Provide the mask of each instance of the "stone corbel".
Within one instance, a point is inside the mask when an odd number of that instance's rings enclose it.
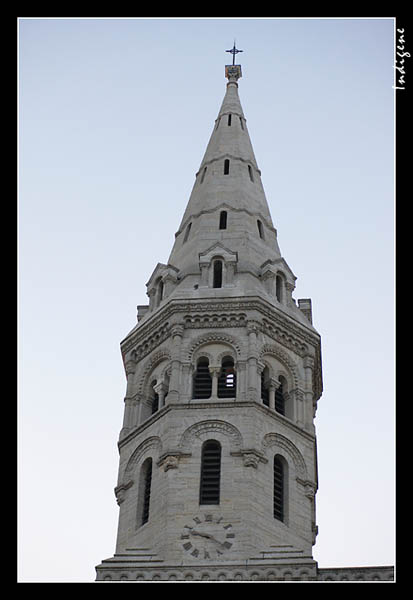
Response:
[[[115,487],[114,491],[116,498],[117,504],[120,505],[124,500],[126,491],[132,486],[134,482],[133,480],[129,480],[126,484],[123,483],[116,487]]]
[[[190,454],[185,454],[181,452],[167,452],[162,455],[157,462],[157,467],[162,467],[165,472],[171,469],[179,469],[179,464],[180,458],[186,456],[190,456]]]
[[[316,486],[312,481],[308,480],[303,480],[297,477],[297,482],[302,486],[304,491],[304,495],[311,500],[313,500],[315,496],[316,492]]]
[[[254,449],[246,449],[239,451],[235,452],[231,452],[231,456],[241,456],[243,460],[243,465],[246,467],[250,467],[257,468],[260,462],[267,463],[268,459],[260,452]]]

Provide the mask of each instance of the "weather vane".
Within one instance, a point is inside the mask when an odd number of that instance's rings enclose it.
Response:
[[[234,41],[234,45],[232,49],[225,51],[231,53],[233,56],[233,63],[232,63],[235,67],[235,57],[237,53],[243,52],[243,50],[241,50],[237,49],[235,43],[235,39]]]

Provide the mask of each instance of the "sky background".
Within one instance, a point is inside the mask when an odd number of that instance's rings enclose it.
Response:
[[[158,262],[166,263],[226,89],[224,65],[233,61],[226,52],[236,39],[243,75],[238,88],[281,251],[297,278],[294,298],[312,298],[314,324],[321,335],[324,387],[316,418],[320,486],[316,497],[319,532],[313,555],[321,567],[394,565],[394,108],[394,19],[381,19],[35,19],[19,19],[19,225],[18,582],[92,582],[95,578],[95,565],[114,554],[118,512],[114,494],[118,464],[117,440],[122,424],[126,384],[119,344],[136,323],[136,305],[148,303],[145,285]]]

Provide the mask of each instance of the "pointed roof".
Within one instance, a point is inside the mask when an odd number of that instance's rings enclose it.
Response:
[[[260,256],[253,260],[261,265],[264,259],[274,260],[281,256],[276,239],[276,234],[262,184],[261,177],[253,149],[238,92],[238,81],[241,76],[241,65],[226,65],[225,72],[228,80],[225,94],[192,190],[168,263],[185,270],[189,267],[190,259],[188,255],[197,256],[211,246],[212,242],[222,240],[222,232],[217,229],[214,235],[211,231],[211,219],[216,220],[217,211],[225,210],[232,214],[231,223],[237,223],[238,235],[243,237],[244,243],[248,236],[251,240],[250,245],[256,246],[257,230],[257,221],[261,222],[267,235],[262,236],[259,245],[265,245],[265,249],[255,250]]]

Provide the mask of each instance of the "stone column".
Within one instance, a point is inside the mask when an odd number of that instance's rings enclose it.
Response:
[[[175,325],[172,329],[171,336],[172,334],[172,350],[171,371],[168,396],[168,402],[178,402],[180,398],[180,378],[181,364],[180,357],[181,345],[184,331],[184,327],[181,325]]]
[[[194,366],[190,363],[182,363],[182,379],[183,383],[182,385],[180,401],[185,403],[189,403],[192,398],[192,378]]]
[[[126,394],[124,400],[125,404],[123,424],[123,429],[131,427],[135,425],[134,414],[134,399],[133,401],[134,391],[133,389],[134,385],[134,378],[136,366],[136,362],[132,358],[128,358],[125,363],[125,369],[127,380]]]
[[[236,265],[235,261],[228,261],[225,263],[226,269],[225,283],[224,287],[234,287],[234,281],[235,265]]]
[[[237,383],[236,394],[236,400],[240,401],[246,399],[246,369],[247,361],[243,360],[238,360],[235,366],[236,372],[236,379]]]
[[[252,400],[259,401],[258,371],[257,369],[258,365],[258,357],[257,340],[258,324],[253,321],[249,321],[247,327],[249,342],[248,374],[248,398]]]
[[[208,283],[209,265],[208,263],[200,263],[201,274],[201,278],[200,287],[208,287]]]
[[[149,311],[153,311],[155,308],[155,300],[156,290],[155,288],[151,288],[153,289],[147,291],[147,294],[149,298]]]
[[[286,306],[290,306],[294,304],[296,304],[295,303],[292,297],[292,293],[295,288],[294,284],[290,284],[292,283],[286,281],[284,286],[285,288],[285,302]]]
[[[275,394],[276,390],[280,387],[281,384],[282,383],[274,378],[270,378],[269,383],[269,407],[270,409],[275,410]]]
[[[211,375],[212,379],[212,387],[211,398],[217,399],[218,395],[218,380],[221,369],[221,367],[219,366],[209,366],[209,371]]]
[[[271,271],[267,270],[264,274],[262,278],[266,289],[267,291],[270,295],[271,296],[275,298],[275,274]]]
[[[303,361],[305,372],[305,382],[304,405],[304,425],[306,429],[312,430],[314,429],[313,420],[313,385],[312,387],[313,379],[314,359],[310,356],[305,356]]]
[[[159,410],[164,406],[165,394],[166,391],[165,386],[163,382],[161,382],[156,385],[153,388],[155,392],[158,396],[158,410]]]

